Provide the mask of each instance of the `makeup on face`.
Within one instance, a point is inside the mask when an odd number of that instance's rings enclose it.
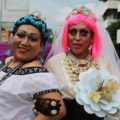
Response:
[[[75,28],[70,28],[69,30],[69,34],[72,36],[74,36],[79,32],[80,35],[84,37],[85,37],[89,36],[87,35],[91,33],[91,29],[90,31],[89,28],[83,28],[79,29]]]
[[[35,42],[38,41],[39,37],[37,34],[33,33],[27,34],[24,30],[20,30],[18,31],[17,31],[15,35],[17,35],[19,38],[24,39],[27,37],[31,42]]]

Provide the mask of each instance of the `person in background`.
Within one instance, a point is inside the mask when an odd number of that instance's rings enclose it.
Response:
[[[103,26],[96,17],[92,10],[87,7],[83,6],[78,6],[71,11],[66,20],[63,27],[62,36],[58,36],[50,52],[49,56],[54,55],[53,56],[49,58],[46,62],[45,66],[48,70],[52,72],[59,78],[59,82],[61,85],[66,87],[61,91],[66,106],[67,112],[66,116],[61,120],[101,120],[105,119],[103,117],[99,117],[94,114],[90,114],[85,111],[83,106],[78,104],[76,101],[76,94],[74,90],[75,83],[76,84],[79,80],[79,76],[81,73],[86,71],[91,68],[94,68],[98,70],[101,69],[107,69],[110,73],[115,75],[117,76],[119,72],[118,70],[120,67],[120,61],[109,36],[109,35]],[[112,116],[109,116],[109,120],[112,120]],[[119,120],[119,116],[117,116],[117,120]]]
[[[41,52],[44,53],[46,48],[46,44],[49,38],[49,34],[48,33],[46,24],[44,20],[40,17],[39,13],[34,13],[30,14],[19,19],[15,22],[13,29],[13,40],[11,44],[11,45],[13,56],[11,56],[2,61],[0,65],[0,119],[3,120],[59,120],[64,116],[66,112],[64,104],[61,96],[60,89],[57,82],[56,77],[51,73],[44,67],[41,65],[40,60]]]

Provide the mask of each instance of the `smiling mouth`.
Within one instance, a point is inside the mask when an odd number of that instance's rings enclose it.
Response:
[[[30,51],[29,50],[25,48],[19,47],[19,51],[23,53]]]

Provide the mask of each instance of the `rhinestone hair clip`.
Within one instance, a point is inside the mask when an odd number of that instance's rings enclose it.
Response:
[[[81,13],[82,14],[86,17],[88,16],[92,16],[95,20],[95,16],[91,10],[91,9],[88,8],[84,6],[80,6],[75,8],[71,11],[71,14],[70,12],[67,18],[67,19],[71,16]]]
[[[29,16],[33,16],[37,21],[37,19],[40,20],[46,24],[45,18],[42,18],[42,14],[41,16],[40,12],[36,11],[37,12],[32,12],[27,15]]]

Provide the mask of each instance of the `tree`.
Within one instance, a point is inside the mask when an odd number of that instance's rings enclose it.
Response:
[[[120,19],[116,20],[118,21],[112,23],[112,24],[107,27],[107,29],[110,35],[116,50],[120,58],[120,44],[117,44],[116,41],[117,37],[116,39],[117,34],[117,30],[120,29]]]

